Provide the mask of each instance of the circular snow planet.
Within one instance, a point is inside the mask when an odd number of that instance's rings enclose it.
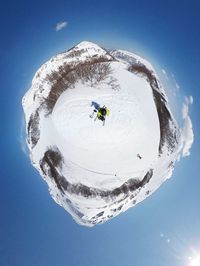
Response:
[[[122,50],[107,50],[93,43],[84,41],[65,52],[57,55],[41,66],[33,78],[32,85],[23,98],[22,102],[25,114],[26,122],[27,142],[30,152],[32,162],[48,185],[50,193],[54,200],[68,211],[79,224],[90,226],[104,222],[142,201],[156,190],[172,173],[174,165],[179,155],[181,144],[180,131],[170,109],[165,92],[151,64],[146,60],[135,54]]]

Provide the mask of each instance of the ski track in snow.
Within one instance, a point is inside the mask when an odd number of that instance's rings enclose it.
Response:
[[[159,142],[159,123],[155,106],[153,99],[149,104],[149,98],[151,95],[151,90],[146,81],[134,76],[122,68],[115,69],[115,62],[113,65],[115,72],[115,77],[119,77],[119,73],[123,72],[124,76],[118,79],[121,88],[120,92],[116,93],[107,86],[103,88],[91,88],[80,84],[74,89],[70,91],[66,91],[60,98],[55,106],[52,118],[53,123],[58,133],[59,137],[55,138],[55,143],[62,152],[63,155],[75,164],[94,173],[102,173],[101,182],[105,179],[105,174],[120,176],[120,180],[126,181],[127,177],[130,173],[139,175],[144,172],[144,168],[148,169],[152,163],[157,157],[157,153]],[[107,119],[104,128],[101,121],[95,121],[88,116],[94,110],[91,106],[92,100],[102,105],[106,105],[110,110],[110,115]],[[96,180],[92,175],[90,185],[96,186]],[[84,182],[81,175],[79,180],[76,175],[77,182]],[[138,159],[137,154],[141,154],[142,160]],[[61,134],[63,142],[59,142]],[[145,148],[148,144],[148,149]],[[96,158],[93,157],[96,153]]]

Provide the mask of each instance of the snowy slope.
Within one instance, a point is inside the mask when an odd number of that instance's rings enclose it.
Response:
[[[40,67],[33,79],[31,87],[23,98],[22,102],[25,114],[27,127],[27,142],[30,152],[32,163],[38,170],[48,185],[50,193],[54,200],[68,211],[79,224],[90,226],[104,222],[142,201],[157,189],[165,180],[171,176],[175,162],[179,155],[181,147],[179,130],[169,108],[166,95],[153,68],[149,62],[135,54],[121,50],[109,52],[95,44],[90,42],[82,42],[65,53],[57,55]],[[106,119],[104,127],[101,121],[90,117],[94,109],[94,104],[105,105],[110,109],[110,114]]]

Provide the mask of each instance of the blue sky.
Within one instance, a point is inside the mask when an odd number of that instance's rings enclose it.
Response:
[[[34,1],[0,1],[0,28],[1,32],[0,51],[0,69],[1,89],[0,108],[1,130],[0,205],[0,265],[5,266],[56,266],[73,266],[77,265],[86,266],[123,266],[190,266],[187,258],[195,252],[200,253],[200,216],[199,205],[200,201],[199,154],[200,143],[198,134],[200,130],[199,119],[200,77],[199,73],[200,65],[200,22],[199,13],[200,5],[199,1],[157,1],[109,1]],[[195,139],[190,156],[182,160],[177,164],[172,178],[147,200],[103,225],[90,229],[78,226],[64,210],[54,203],[49,195],[47,187],[37,172],[31,165],[28,156],[21,150],[22,126],[23,114],[21,104],[21,98],[30,85],[33,76],[38,67],[52,56],[83,40],[94,41],[101,45],[113,48],[121,48],[136,51],[152,61],[158,67],[165,69],[170,75],[174,74],[177,81],[180,86],[181,95],[192,95],[194,99],[190,112],[193,123]],[[60,31],[55,30],[56,24],[63,21],[67,21],[68,25]]]

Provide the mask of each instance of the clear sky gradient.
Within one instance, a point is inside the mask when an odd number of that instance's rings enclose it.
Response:
[[[199,0],[183,1],[136,0],[130,1],[78,1],[50,1],[16,1],[2,0],[0,4],[0,30],[1,34],[0,45],[0,74],[1,86],[0,109],[1,131],[0,190],[0,266],[142,266],[190,266],[188,258],[196,253],[200,255],[200,165],[199,154],[200,144],[199,139],[200,125],[199,121],[200,97],[200,18],[199,14],[200,6]],[[165,69],[169,75],[174,74],[176,80],[180,86],[181,95],[193,95],[194,103],[191,107],[190,113],[193,123],[195,139],[190,156],[177,163],[172,178],[162,185],[158,191],[142,203],[104,224],[93,228],[85,228],[78,225],[72,220],[71,216],[55,203],[49,195],[47,186],[35,169],[31,166],[29,158],[23,151],[23,114],[21,104],[21,99],[25,92],[29,88],[34,74],[41,64],[57,53],[64,51],[82,40],[93,41],[101,45],[112,48],[121,48],[138,52],[154,63],[156,67]],[[57,23],[67,21],[67,26],[56,32]]]

